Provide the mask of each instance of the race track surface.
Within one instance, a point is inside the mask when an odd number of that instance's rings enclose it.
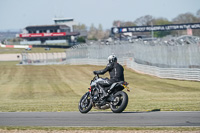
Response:
[[[185,126],[200,126],[200,111],[196,111],[194,112],[126,112],[119,114],[115,114],[111,112],[90,112],[86,114],[82,114],[78,112],[1,112],[0,115],[0,126],[49,126],[70,127],[78,127],[76,126],[85,127],[99,126],[104,127],[138,127],[145,126],[149,127],[160,126],[180,127]]]

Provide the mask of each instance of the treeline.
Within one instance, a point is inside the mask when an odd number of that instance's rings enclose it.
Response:
[[[157,25],[172,24],[191,23],[200,23],[200,9],[195,13],[197,14],[187,13],[179,14],[179,15],[170,21],[166,18],[160,17],[161,18],[156,18],[150,15],[148,15],[142,16],[133,21],[126,21],[118,20],[114,20],[112,25],[113,27],[115,26],[117,27],[122,26],[120,27],[129,26],[138,26]],[[85,24],[80,24],[74,27],[74,28],[78,30],[83,30],[87,31],[88,37],[87,35],[87,39],[92,40],[99,40],[108,38],[110,34],[110,29],[104,30],[101,24],[100,23],[98,27],[96,27],[92,24],[88,29]],[[167,35],[171,35],[176,36],[187,34],[186,31],[187,30],[177,30],[175,31],[158,31],[154,32],[154,37],[163,37]],[[200,36],[200,30],[198,29],[193,29],[193,35],[198,36]]]
[[[110,29],[105,30],[104,31],[102,26],[100,23],[99,26],[96,28],[93,23],[89,28],[84,24],[80,24],[78,25],[77,25],[73,27],[75,31],[83,32],[87,32],[87,39],[90,40],[98,40],[107,39],[109,37],[110,33]]]

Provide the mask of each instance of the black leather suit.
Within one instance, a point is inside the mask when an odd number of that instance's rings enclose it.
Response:
[[[107,64],[106,68],[102,70],[96,71],[93,72],[96,74],[104,74],[109,71],[110,77],[111,78],[104,81],[99,81],[98,84],[105,87],[108,86],[109,86],[116,82],[123,81],[124,81],[124,70],[122,66],[116,62],[111,63]]]

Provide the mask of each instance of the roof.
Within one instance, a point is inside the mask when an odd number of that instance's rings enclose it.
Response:
[[[69,26],[65,25],[36,25],[34,26],[28,26],[24,28],[28,30],[29,30],[33,29],[31,30],[35,29],[39,29],[38,28],[42,30],[43,29],[60,29],[61,27],[61,29],[65,28],[69,28]]]
[[[81,34],[78,32],[70,32],[65,34],[68,36],[76,36]]]
[[[56,19],[56,21],[61,20],[69,20],[67,21],[72,20],[73,21],[75,19],[71,18],[53,18],[54,22]]]

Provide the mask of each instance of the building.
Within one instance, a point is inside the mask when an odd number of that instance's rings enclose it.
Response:
[[[55,19],[55,25],[44,25],[32,26],[28,26],[23,29],[23,33],[19,34],[17,34],[17,37],[19,37],[23,39],[24,40],[19,43],[21,44],[52,44],[69,43],[74,42],[74,39],[81,33],[77,32],[72,32],[72,26],[76,23],[71,23],[74,21],[67,19]]]
[[[81,34],[79,36],[86,38],[87,38],[87,30],[74,29],[74,25],[78,25],[78,23],[73,20],[75,19],[71,18],[53,18],[53,22],[54,20],[55,24],[60,25],[66,25],[70,27],[72,33],[73,32],[78,32]]]
[[[58,25],[65,25],[69,26],[72,32],[75,31],[73,29],[73,25],[77,25],[77,21],[76,23],[73,18],[53,18],[55,24]]]

